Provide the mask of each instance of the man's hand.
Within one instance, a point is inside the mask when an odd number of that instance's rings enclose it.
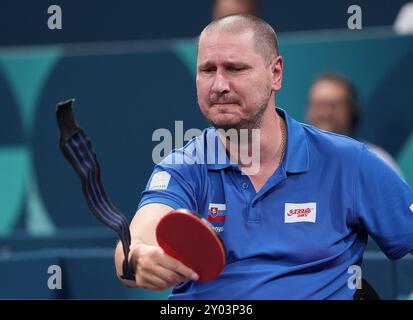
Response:
[[[156,245],[136,244],[131,249],[129,259],[130,263],[135,271],[136,277],[136,286],[142,288],[150,290],[164,290],[170,288],[188,280],[197,280],[198,276],[194,271],[164,252],[162,248]]]
[[[136,213],[131,223],[130,227],[132,242],[128,259],[131,266],[135,273],[135,281],[121,279],[122,283],[129,287],[139,287],[151,290],[164,290],[189,279],[193,280],[197,280],[197,276],[194,271],[190,269],[177,260],[166,254],[156,241],[156,227],[162,217],[174,209],[166,205],[156,203],[152,203],[144,206]],[[122,273],[122,265],[124,260],[124,256],[121,242],[119,242],[115,251],[115,261],[116,271],[119,278]]]

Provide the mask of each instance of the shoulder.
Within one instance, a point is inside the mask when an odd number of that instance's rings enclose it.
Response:
[[[402,176],[402,173],[396,161],[395,160],[387,151],[380,147],[376,145],[369,142],[365,141],[365,143],[371,152],[372,152],[376,155],[382,160],[391,168],[397,173]]]
[[[314,161],[327,164],[339,170],[343,169],[345,173],[369,179],[381,179],[384,181],[398,177],[397,173],[382,159],[369,148],[368,144],[356,140],[350,137],[325,131],[306,124],[302,124],[304,130],[308,139],[310,153]]]
[[[184,170],[189,170],[200,169],[204,163],[204,159],[206,152],[209,138],[215,130],[211,127],[202,130],[200,134],[196,136],[191,138],[183,147],[174,149],[158,164],[161,166],[175,169]]]

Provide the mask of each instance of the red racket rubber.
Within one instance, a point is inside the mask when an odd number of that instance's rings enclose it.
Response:
[[[186,209],[178,209],[170,212],[163,217],[158,224],[156,230],[156,237],[159,244],[166,253],[179,261],[196,272],[199,276],[198,281],[203,282],[211,281],[218,277],[225,267],[225,251],[223,243],[210,224],[204,219]]]

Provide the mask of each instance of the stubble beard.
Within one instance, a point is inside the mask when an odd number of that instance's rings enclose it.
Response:
[[[226,122],[228,123],[214,121],[206,116],[208,122],[213,125],[217,129],[227,131],[231,129],[235,130],[239,133],[241,129],[247,129],[250,133],[254,129],[260,129],[261,127],[263,116],[268,107],[268,104],[273,90],[269,87],[266,91],[267,93],[260,101],[258,104],[259,105],[258,110],[247,118],[243,118],[236,122]]]

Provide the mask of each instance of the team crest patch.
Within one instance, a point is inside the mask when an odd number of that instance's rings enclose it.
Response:
[[[160,171],[160,172],[155,173],[152,178],[149,188],[149,190],[164,190],[168,187],[171,176],[168,172],[164,171]]]
[[[212,225],[216,232],[222,232],[224,229],[224,225],[226,217],[226,204],[209,203],[209,210],[207,219]]]

